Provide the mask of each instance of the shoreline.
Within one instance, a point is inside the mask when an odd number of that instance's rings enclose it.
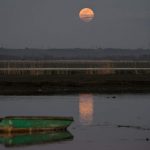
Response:
[[[93,93],[97,94],[106,93],[110,94],[117,93],[150,93],[150,81],[142,82],[138,81],[130,82],[118,82],[114,81],[112,82],[92,84],[90,83],[80,84],[76,82],[76,84],[70,83],[64,83],[67,85],[61,84],[55,83],[55,84],[51,82],[39,83],[25,82],[6,82],[0,83],[0,95],[51,95],[60,94],[65,95],[69,93],[71,94],[86,93]]]
[[[146,62],[132,61],[121,62],[117,61],[104,61],[106,62],[100,61],[88,61],[82,62],[66,60],[67,61],[32,61],[34,62],[26,61],[10,61],[0,62],[0,95],[49,95],[56,94],[79,93],[150,93],[150,61]]]

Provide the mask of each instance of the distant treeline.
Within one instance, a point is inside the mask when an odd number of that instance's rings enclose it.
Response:
[[[150,68],[150,61],[115,61],[109,60],[105,61],[99,60],[101,61],[95,60],[29,60],[9,60],[11,61],[5,60],[0,60],[0,69],[7,68],[5,69],[10,69],[10,70],[14,68],[48,68]]]
[[[80,48],[72,49],[28,49],[30,48],[22,49],[12,49],[0,48],[0,60],[139,60],[137,61],[142,60],[149,61],[150,59],[150,49],[115,49],[111,48],[101,49],[78,49]]]

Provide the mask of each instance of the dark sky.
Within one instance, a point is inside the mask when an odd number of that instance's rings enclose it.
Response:
[[[21,48],[27,47],[48,48],[72,48],[81,47],[95,48],[100,46],[104,48],[108,47],[119,48],[146,48],[150,47],[150,0],[0,0],[0,43],[6,47]],[[78,16],[79,10],[85,7],[91,7],[95,12],[96,16],[94,20],[89,23],[85,23],[80,20]]]

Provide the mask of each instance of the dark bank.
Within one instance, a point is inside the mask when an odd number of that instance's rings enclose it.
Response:
[[[98,61],[90,60],[92,61],[83,60],[85,61],[73,60],[37,61],[16,61],[0,61],[0,94],[3,95],[45,95],[61,93],[61,94],[65,94],[69,92],[72,93],[88,92],[97,93],[101,93],[126,92],[150,92],[150,77],[149,79],[150,73],[150,62],[148,61],[103,61]]]

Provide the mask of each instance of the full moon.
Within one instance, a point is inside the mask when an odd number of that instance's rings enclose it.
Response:
[[[79,16],[81,20],[85,22],[89,22],[93,20],[95,15],[93,10],[89,8],[82,8],[84,9],[80,10]]]

